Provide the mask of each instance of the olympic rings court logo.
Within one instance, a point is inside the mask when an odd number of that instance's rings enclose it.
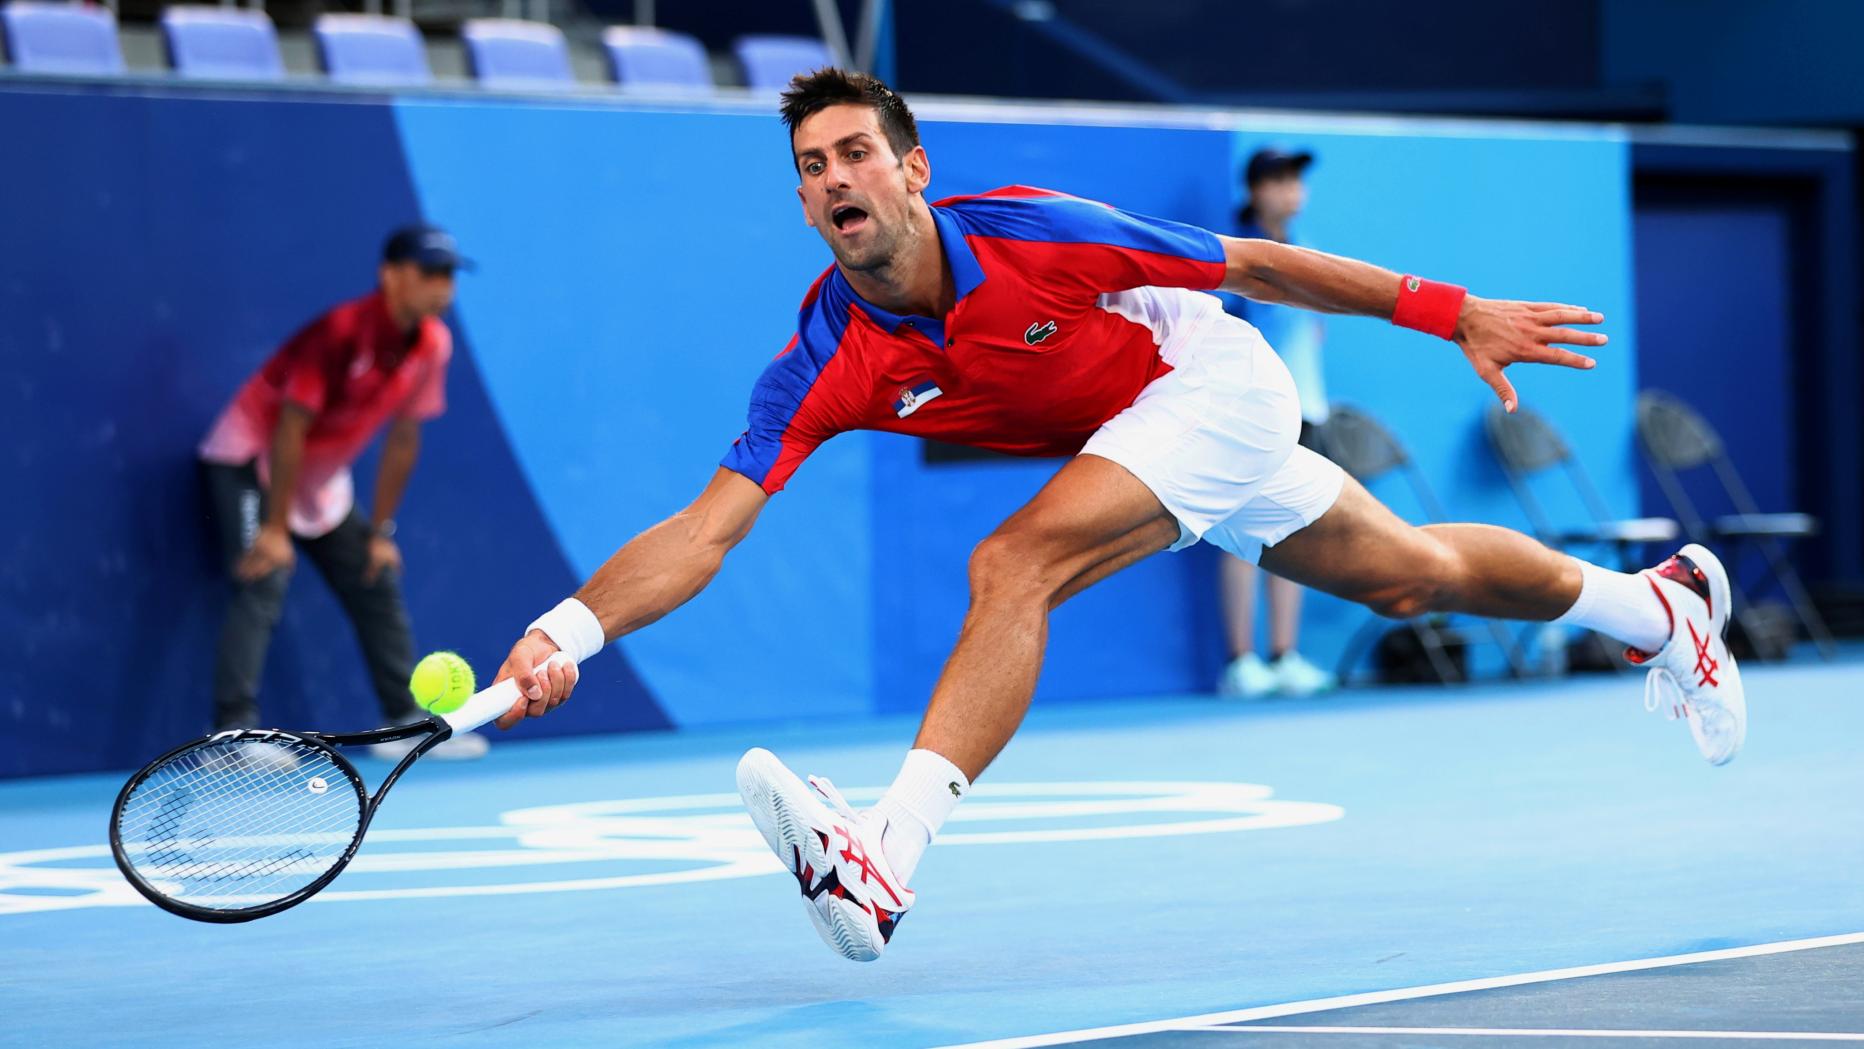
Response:
[[[488,827],[374,828],[345,874],[311,903],[612,890],[787,873],[767,848],[733,793],[583,802],[512,810]],[[976,786],[936,840],[937,847],[1096,841],[1268,830],[1341,820],[1345,810],[1328,803],[1274,799],[1271,787],[1247,783],[1138,781],[1132,782],[989,783]],[[146,903],[115,870],[106,844],[0,853],[0,915]],[[880,788],[844,792],[856,804],[879,797]]]

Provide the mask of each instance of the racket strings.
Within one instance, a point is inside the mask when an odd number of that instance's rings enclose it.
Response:
[[[175,756],[143,778],[122,807],[118,833],[131,866],[147,882],[166,895],[190,905],[214,909],[241,909],[283,899],[310,885],[342,860],[361,826],[362,800],[347,774],[326,751],[291,739],[212,740]]]

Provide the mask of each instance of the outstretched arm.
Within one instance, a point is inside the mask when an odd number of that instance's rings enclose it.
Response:
[[[529,716],[541,716],[566,698],[575,681],[574,669],[535,675],[532,671],[560,649],[583,659],[607,643],[658,620],[698,594],[714,578],[726,554],[749,533],[768,497],[761,486],[740,474],[721,468],[698,498],[685,509],[642,532],[619,549],[574,596],[587,613],[565,601],[515,644],[495,680],[516,677],[523,699],[497,722],[504,729]]]
[[[1502,370],[1521,361],[1590,369],[1594,359],[1560,348],[1556,344],[1597,348],[1607,342],[1605,334],[1566,327],[1602,323],[1601,313],[1565,304],[1485,299],[1395,273],[1372,264],[1267,240],[1223,237],[1227,273],[1221,289],[1260,301],[1288,305],[1320,312],[1385,318],[1456,341],[1480,377],[1492,388],[1508,411],[1514,411],[1519,399]],[[1404,301],[1407,295],[1418,296],[1415,304]]]

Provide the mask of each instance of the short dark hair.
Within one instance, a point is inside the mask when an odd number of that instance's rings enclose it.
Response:
[[[864,105],[873,109],[895,155],[902,158],[920,143],[916,122],[906,102],[882,81],[865,73],[851,72],[834,67],[826,67],[810,73],[796,75],[782,94],[781,116],[793,140],[797,129],[806,118],[830,106],[846,104]]]

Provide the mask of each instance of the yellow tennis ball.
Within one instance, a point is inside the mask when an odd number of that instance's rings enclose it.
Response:
[[[409,685],[413,697],[420,706],[434,714],[447,714],[459,709],[475,691],[475,676],[470,666],[464,658],[451,651],[438,651],[422,658],[413,671]]]

